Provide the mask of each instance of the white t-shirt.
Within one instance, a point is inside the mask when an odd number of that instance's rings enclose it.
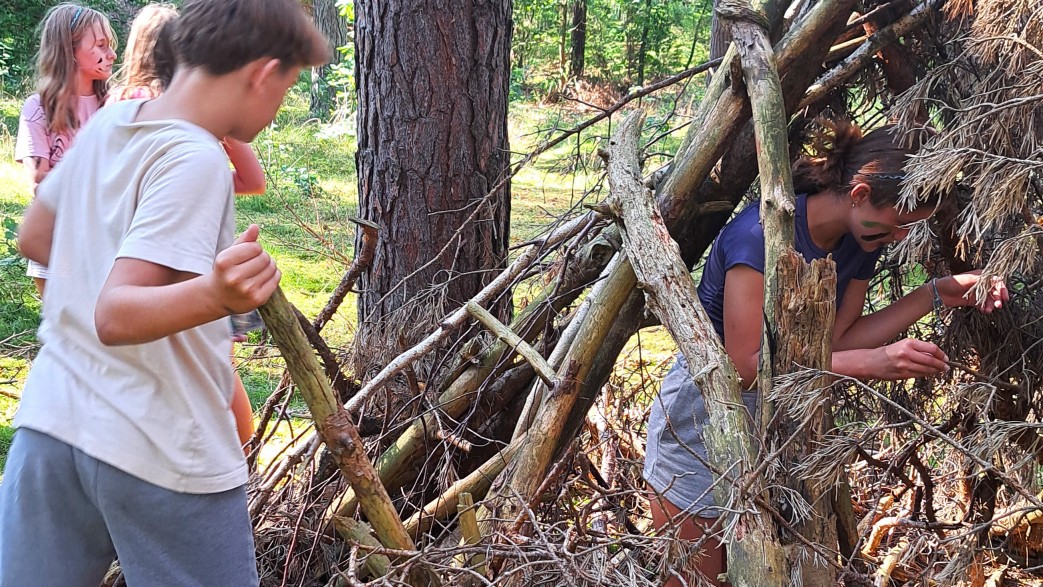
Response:
[[[41,183],[36,197],[56,213],[44,307],[47,316],[38,333],[44,344],[29,374],[15,423],[50,435],[132,475],[166,489],[188,493],[214,493],[241,486],[248,477],[230,406],[233,392],[228,321],[224,318],[150,343],[107,347],[98,340],[94,319],[96,301],[116,257],[137,258],[198,275],[211,272],[216,254],[233,243],[235,227],[232,178],[219,140],[203,129],[181,120],[133,122],[142,101],[127,101],[103,108],[77,136],[78,148],[70,151],[61,164]]]

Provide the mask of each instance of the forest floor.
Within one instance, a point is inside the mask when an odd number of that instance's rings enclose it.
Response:
[[[268,177],[268,190],[264,195],[242,197],[237,200],[237,225],[241,229],[254,222],[262,227],[261,242],[275,258],[283,274],[281,285],[290,300],[306,315],[315,315],[327,300],[353,257],[354,225],[347,219],[357,215],[354,120],[326,124],[307,118],[307,99],[303,86],[292,91],[278,119],[252,143]],[[39,345],[34,333],[39,323],[39,303],[14,244],[15,229],[32,196],[21,168],[11,159],[21,102],[20,98],[0,97],[0,190],[0,217],[3,233],[0,237],[0,466],[14,432],[10,427],[24,380]],[[595,152],[610,130],[604,122],[554,148],[520,171],[512,180],[511,245],[516,245],[536,236],[546,227],[563,214],[583,212],[582,205],[598,198],[596,190],[601,187],[601,163]],[[568,128],[592,114],[572,105],[550,105],[513,103],[509,119],[511,148],[515,154],[527,152],[550,131]],[[276,387],[283,370],[282,360],[255,332],[250,340],[237,347],[239,371],[256,410]],[[644,330],[625,350],[620,362],[627,373],[641,373],[637,381],[654,381],[675,351],[675,345],[661,328]],[[322,334],[333,349],[345,351],[351,343],[356,319],[355,300],[350,295]],[[514,290],[516,308],[525,305],[530,291],[524,284]],[[290,412],[303,416],[306,408],[302,402],[290,404]]]

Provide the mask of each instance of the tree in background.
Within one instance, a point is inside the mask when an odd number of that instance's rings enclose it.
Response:
[[[570,5],[571,26],[570,33],[570,78],[581,78],[584,72],[586,41],[587,13],[587,0],[571,0]]]
[[[312,6],[313,20],[317,27],[328,39],[333,50],[333,57],[331,62],[320,67],[312,68],[310,93],[309,112],[311,116],[324,120],[328,118],[335,104],[337,88],[328,80],[334,65],[340,58],[339,48],[343,47],[348,44],[348,27],[346,21],[337,5],[336,0],[314,0]]]
[[[695,59],[705,57],[704,48],[693,42],[693,37],[704,36],[702,21],[709,18],[712,3],[708,0],[525,0],[515,0],[514,5],[515,27],[512,65],[515,69],[515,77],[525,89],[544,95],[556,92],[561,86],[562,79],[581,78],[622,88],[675,73],[681,64],[693,62],[692,55],[697,46],[701,53]]]
[[[452,0],[442,3],[401,0],[355,0],[356,83],[358,90],[358,147],[356,155],[360,215],[380,226],[375,258],[360,280],[359,315],[359,347],[368,349],[364,361],[382,365],[404,345],[410,345],[443,317],[443,308],[454,308],[473,296],[504,266],[509,234],[509,184],[502,182],[509,164],[507,114],[512,26],[510,1],[479,2]]]

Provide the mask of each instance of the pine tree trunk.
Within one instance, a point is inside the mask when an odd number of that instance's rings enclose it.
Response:
[[[358,339],[371,353],[367,358],[380,365],[422,337],[450,309],[462,305],[503,269],[509,230],[509,183],[503,180],[509,163],[506,119],[509,84],[509,55],[512,31],[510,0],[468,1],[356,0],[356,70],[359,106],[357,164],[361,216],[381,226],[374,261],[360,281]],[[506,303],[496,313],[502,317]]]
[[[346,45],[348,41],[348,31],[346,21],[341,17],[334,0],[313,0],[313,20],[317,27],[326,37],[329,41],[333,52],[331,63],[312,68],[311,77],[309,116],[325,120],[330,116],[336,100],[336,89],[328,83],[328,77],[332,69],[332,64],[337,63],[340,59],[338,48]]]

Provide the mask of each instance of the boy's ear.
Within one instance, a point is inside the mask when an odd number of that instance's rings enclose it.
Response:
[[[279,76],[282,72],[282,64],[281,60],[272,58],[261,58],[255,62],[255,67],[251,73],[250,78],[251,87],[256,89],[264,86],[269,80]]]

